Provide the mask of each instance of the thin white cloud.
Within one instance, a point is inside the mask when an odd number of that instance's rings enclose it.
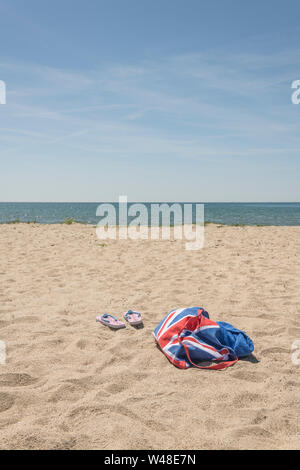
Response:
[[[8,106],[1,110],[0,121],[5,139],[5,151],[16,151],[16,142],[26,153],[26,144],[52,146],[62,143],[66,148],[104,155],[136,155],[147,159],[151,154],[168,158],[221,158],[226,156],[243,157],[275,155],[293,155],[300,150],[300,138],[296,132],[299,123],[295,119],[296,109],[291,107],[285,84],[290,74],[286,67],[295,68],[295,59],[300,60],[294,50],[275,54],[223,54],[219,53],[189,54],[124,66],[119,64],[81,72],[27,64],[1,63],[0,68],[9,73],[12,81],[8,85]],[[15,129],[15,133],[4,130],[8,128]],[[286,94],[287,103],[281,103]],[[71,141],[76,138],[76,145]]]

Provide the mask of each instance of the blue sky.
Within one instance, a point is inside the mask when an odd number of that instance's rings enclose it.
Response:
[[[300,7],[297,1],[258,1],[246,2],[227,0],[210,1],[192,0],[86,0],[53,0],[49,2],[38,0],[0,0],[0,80],[5,81],[7,89],[7,105],[0,105],[0,201],[114,201],[123,193],[132,201],[300,201],[299,173],[300,169],[300,107],[291,103],[291,83],[300,77],[299,21]]]

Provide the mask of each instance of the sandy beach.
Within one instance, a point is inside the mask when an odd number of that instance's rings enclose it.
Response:
[[[94,227],[79,224],[65,225],[13,224],[0,226],[0,340],[7,344],[7,363],[0,366],[0,449],[286,449],[299,448],[300,439],[299,366],[292,364],[291,345],[300,335],[300,227],[236,227],[209,225],[205,228],[205,247],[198,251],[185,251],[184,241],[99,241]],[[157,324],[174,307],[203,306],[213,319],[230,322],[250,335],[255,345],[254,356],[223,371],[180,370],[175,368],[155,346],[152,331]],[[94,321],[97,314],[110,313],[120,317],[129,308],[140,311],[144,319],[144,328],[137,330],[131,327],[114,332]]]

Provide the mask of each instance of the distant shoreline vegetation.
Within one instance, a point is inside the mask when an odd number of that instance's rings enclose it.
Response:
[[[29,224],[42,225],[67,225],[78,224],[92,226],[96,225],[93,223],[89,223],[77,220],[73,218],[68,218],[61,222],[48,223],[46,222],[38,222],[35,220],[28,221],[17,219],[6,221],[0,222],[0,225],[7,225],[24,224],[31,225]],[[226,224],[208,220],[204,222],[204,226],[212,225],[216,225],[219,227],[227,227],[225,226],[234,227],[266,227],[274,225],[260,224],[248,224],[238,223]],[[169,227],[174,227],[174,224],[170,224]],[[159,228],[163,226],[163,224],[159,224]],[[191,224],[194,225],[196,224]]]

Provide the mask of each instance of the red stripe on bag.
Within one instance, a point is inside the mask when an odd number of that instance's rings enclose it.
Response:
[[[236,360],[219,362],[220,361],[222,361],[222,358],[216,359],[219,363],[217,364],[213,364],[209,366],[200,366],[196,364],[192,361],[190,356],[189,349],[183,342],[184,338],[181,338],[181,334],[184,329],[188,329],[186,325],[181,331],[178,335],[178,339],[180,344],[183,346],[186,353],[188,359],[191,364],[197,368],[202,369],[220,370],[231,366],[237,362],[238,358],[234,359]],[[206,317],[203,316],[203,309],[199,309],[197,318],[198,320],[198,328],[200,328],[201,322],[202,319]],[[213,350],[220,354],[224,349],[219,352],[216,348],[209,346],[209,349]],[[204,323],[208,324],[208,321]],[[210,322],[213,323],[215,322]]]

